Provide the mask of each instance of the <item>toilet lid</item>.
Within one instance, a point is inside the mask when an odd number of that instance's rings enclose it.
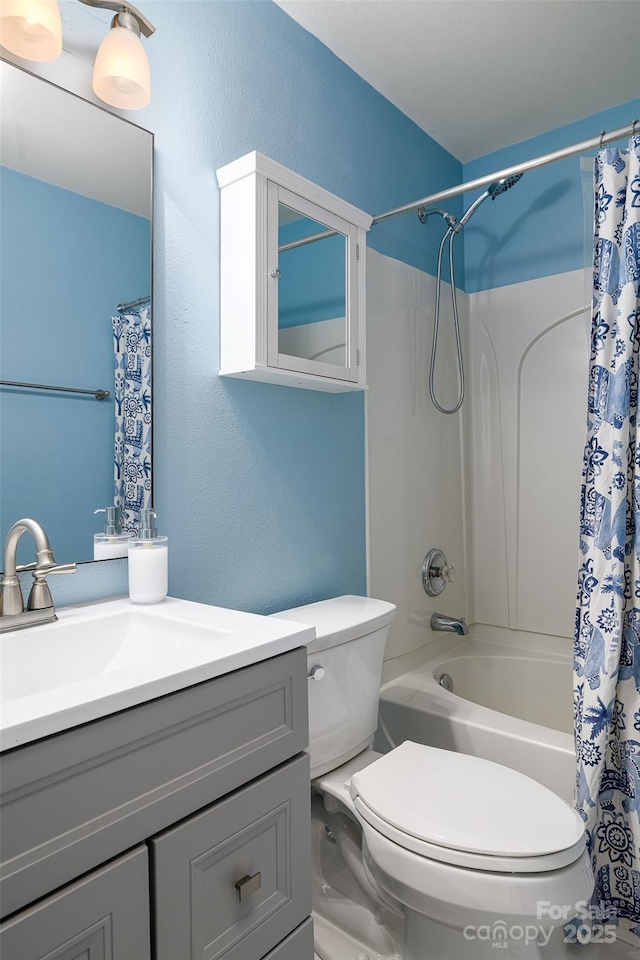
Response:
[[[374,815],[389,824],[396,833],[441,847],[487,856],[517,858],[539,857],[578,847],[584,835],[584,825],[579,815],[553,792],[525,775],[499,764],[479,758],[407,741],[352,777],[350,788],[352,799],[359,798]]]

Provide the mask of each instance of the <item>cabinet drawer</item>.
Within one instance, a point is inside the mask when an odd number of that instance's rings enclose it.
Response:
[[[150,940],[147,848],[143,846],[63,889],[0,925],[0,954],[3,960],[75,960],[82,957],[88,960],[148,960],[150,956]]]
[[[224,954],[225,960],[259,960],[308,917],[310,910],[310,788],[308,755],[301,756],[150,841],[156,902],[155,933],[158,960],[214,960]]]
[[[314,960],[313,919],[310,917],[297,928],[267,955],[263,960]]]
[[[5,917],[166,828],[299,753],[308,744],[306,649],[296,650],[2,754],[2,778],[0,790],[0,904]]]

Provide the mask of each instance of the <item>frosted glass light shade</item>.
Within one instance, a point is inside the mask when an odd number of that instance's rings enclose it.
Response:
[[[139,109],[144,107],[150,102],[150,71],[147,57],[139,36],[132,30],[115,25],[106,35],[98,51],[95,63],[93,77],[93,90],[100,99],[113,106],[123,109]]]
[[[13,53],[22,58],[33,61],[48,61],[56,59],[62,51],[62,30],[60,13],[57,0],[0,0],[0,44]]]

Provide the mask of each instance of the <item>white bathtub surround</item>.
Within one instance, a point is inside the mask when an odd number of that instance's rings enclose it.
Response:
[[[535,635],[528,635],[526,646],[522,647],[521,638],[505,643],[487,639],[461,638],[435,653],[432,647],[422,651],[422,663],[382,685],[380,696],[380,723],[375,742],[375,748],[385,751],[406,739],[491,760],[521,772],[543,784],[568,802],[572,800],[575,781],[575,755],[572,728],[572,663],[570,650],[550,652],[548,638],[541,637],[537,645]],[[453,692],[448,691],[437,683],[444,672],[453,678]],[[502,639],[509,637],[510,630],[496,633]],[[540,685],[533,690],[532,674]],[[539,696],[539,688],[545,691],[544,697]]]
[[[583,270],[458,296],[467,371],[468,397],[459,415],[443,416],[434,409],[428,395],[428,374],[433,328],[434,277],[370,250],[367,275],[368,373],[367,422],[369,505],[369,593],[390,598],[399,608],[384,659],[405,655],[437,639],[427,624],[434,610],[484,624],[558,637],[572,637],[575,605],[580,482],[586,407],[589,320]],[[443,288],[443,329],[436,390],[444,403],[455,403],[457,379],[448,289]],[[456,580],[439,599],[426,597],[419,572],[426,550],[433,546],[442,547],[456,570]]]
[[[417,269],[370,250],[367,255],[367,356],[369,389],[367,395],[369,550],[369,593],[395,603],[398,609],[385,654],[386,659],[408,653],[439,637],[428,627],[432,612],[466,617],[462,448],[462,413],[446,417],[435,410],[428,395],[428,382],[436,279]],[[457,377],[449,289],[443,284],[441,330],[436,388],[441,403],[453,406],[457,395]],[[440,546],[456,570],[456,579],[439,598],[429,598],[422,587],[421,568],[428,549]],[[458,304],[465,338],[466,297],[459,293]]]
[[[589,311],[581,310],[587,302],[584,271],[580,270],[469,294],[469,393],[466,405],[470,459],[468,477],[470,528],[468,565],[471,589],[470,621],[565,637],[573,637],[581,473],[585,431],[589,344]]]

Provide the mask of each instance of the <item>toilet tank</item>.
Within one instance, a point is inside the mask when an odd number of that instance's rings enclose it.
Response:
[[[316,639],[307,644],[311,777],[317,777],[339,766],[366,748],[372,741],[378,722],[378,701],[384,651],[390,623],[395,617],[395,605],[384,601],[358,596],[343,596],[275,613],[275,617],[314,626],[316,630]]]

